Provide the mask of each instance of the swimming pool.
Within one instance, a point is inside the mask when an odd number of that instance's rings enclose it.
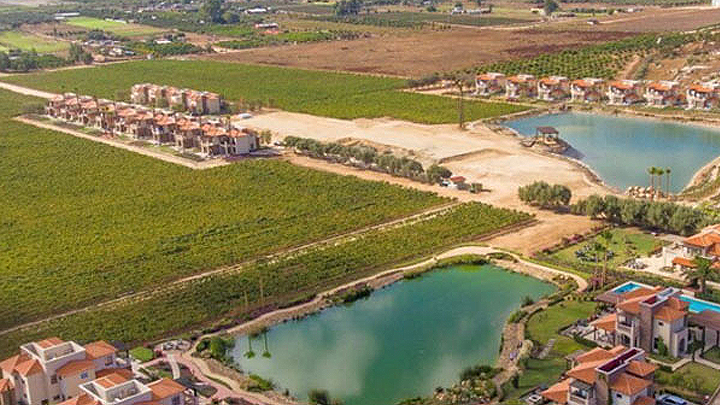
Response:
[[[698,313],[707,310],[714,311],[720,313],[720,304],[718,304],[696,298],[686,295],[680,295],[681,300],[689,303],[689,312]],[[643,284],[630,281],[619,286],[612,290],[614,292],[620,294],[630,292],[642,287],[650,287]]]
[[[612,291],[620,294],[629,292],[637,289],[643,286],[634,282],[628,282],[616,288]]]

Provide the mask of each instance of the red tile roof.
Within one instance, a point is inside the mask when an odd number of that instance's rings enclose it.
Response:
[[[87,370],[94,369],[94,363],[89,360],[79,360],[77,361],[73,361],[66,364],[57,370],[57,374],[61,376],[69,376],[76,375],[82,372]]]
[[[569,387],[572,379],[566,379],[550,387],[546,390],[541,392],[541,395],[547,399],[553,402],[563,405],[567,403],[567,395],[569,391]]]
[[[148,384],[148,388],[150,388],[152,392],[153,396],[153,400],[161,400],[183,392],[184,392],[185,388],[184,386],[172,380],[165,378],[156,381]]]
[[[75,397],[62,402],[57,405],[100,405],[100,402],[96,400],[88,394],[83,393]]]
[[[92,343],[85,345],[86,353],[90,359],[95,359],[108,356],[109,355],[114,354],[118,351],[115,347],[104,341],[97,341]]]
[[[642,397],[638,397],[632,405],[654,405],[656,404],[656,400],[654,398],[646,396],[640,396]]]
[[[14,387],[12,381],[11,381],[8,379],[0,379],[0,392],[2,392],[11,391]]]
[[[635,395],[652,385],[652,381],[636,377],[629,374],[630,373],[623,372],[617,376],[610,386],[611,389],[630,396]]]
[[[40,364],[40,362],[34,359],[32,359],[22,363],[17,366],[15,370],[21,375],[26,377],[30,375],[36,374],[43,371],[42,367]]]
[[[633,360],[627,365],[626,371],[636,376],[644,378],[650,375],[655,372],[659,367],[651,363],[645,361]]]

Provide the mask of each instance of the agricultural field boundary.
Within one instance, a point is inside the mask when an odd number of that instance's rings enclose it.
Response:
[[[46,322],[63,318],[71,315],[117,304],[130,300],[142,300],[150,297],[154,294],[194,281],[215,275],[237,271],[256,261],[256,259],[214,269],[177,280],[158,288],[142,291],[73,310],[9,328],[0,331],[0,336],[42,324]],[[369,232],[428,218],[447,211],[462,204],[456,201],[427,209],[411,215],[386,222],[362,228],[321,240],[286,249],[266,257],[271,260],[278,260],[285,256],[301,253],[315,247],[337,243],[343,240]],[[521,225],[529,225],[521,223],[510,226],[515,230]],[[486,237],[496,236],[497,232],[483,236]]]
[[[17,117],[13,120],[29,125],[44,129],[60,132],[91,141],[101,143],[157,159],[167,162],[180,165],[195,170],[203,170],[232,164],[232,162],[217,159],[209,161],[198,162],[165,153],[157,152],[138,146],[129,145],[119,141],[86,134],[78,131],[52,124],[44,123],[31,119],[23,117]]]
[[[46,99],[51,99],[57,96],[57,94],[49,92],[33,89],[0,81],[0,88],[17,93],[25,95],[30,96]]]

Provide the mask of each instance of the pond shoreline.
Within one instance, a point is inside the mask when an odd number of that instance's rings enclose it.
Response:
[[[609,117],[617,117],[658,122],[662,122],[680,125],[686,125],[700,129],[716,131],[720,131],[720,117],[716,120],[703,117],[694,119],[681,115],[668,116],[657,113],[642,111],[637,111],[627,107],[612,110],[597,106],[582,105],[579,109],[577,105],[573,104],[562,108],[549,107],[544,109],[540,108],[528,111],[521,115],[506,116],[494,119],[490,122],[502,127],[502,131],[509,131],[520,140],[528,138],[507,125],[508,121],[552,115],[560,115],[568,113]],[[540,154],[560,158],[571,163],[584,172],[597,184],[616,194],[626,194],[622,190],[608,184],[591,166],[580,160],[562,153],[557,153],[550,151],[542,151],[534,150]],[[698,181],[709,169],[720,163],[720,154],[703,163],[701,167],[695,171],[688,181],[675,195],[680,196],[691,187],[696,186]],[[493,131],[500,133],[497,129]],[[574,147],[568,142],[571,148]]]
[[[303,318],[339,304],[332,299],[360,287],[368,287],[374,291],[386,287],[404,279],[419,276],[425,273],[446,267],[463,264],[493,264],[505,271],[522,274],[559,286],[558,276],[562,276],[563,280],[572,279],[577,286],[577,291],[584,291],[587,287],[587,282],[576,275],[526,261],[514,254],[501,251],[490,247],[474,246],[462,246],[450,250],[418,263],[385,271],[379,274],[355,281],[320,294],[313,300],[288,308],[277,310],[231,328],[200,337],[197,342],[205,338],[220,335],[249,335],[282,323]],[[501,353],[496,360],[496,364],[514,369],[515,365],[506,364],[509,356],[502,354],[511,349],[504,341],[500,347]],[[503,336],[507,333],[506,329],[514,326],[506,321],[502,332]],[[491,257],[499,254],[503,255],[500,259]],[[230,366],[222,365],[230,371],[234,371]],[[272,395],[277,396],[278,392],[274,391]],[[189,352],[196,351],[194,346]],[[514,364],[519,359],[513,359]],[[291,401],[295,399],[285,398]]]

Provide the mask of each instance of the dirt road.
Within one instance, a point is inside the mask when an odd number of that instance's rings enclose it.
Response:
[[[0,89],[5,89],[16,93],[47,99],[51,99],[58,95],[57,94],[28,88],[11,84],[4,82],[0,82]]]

